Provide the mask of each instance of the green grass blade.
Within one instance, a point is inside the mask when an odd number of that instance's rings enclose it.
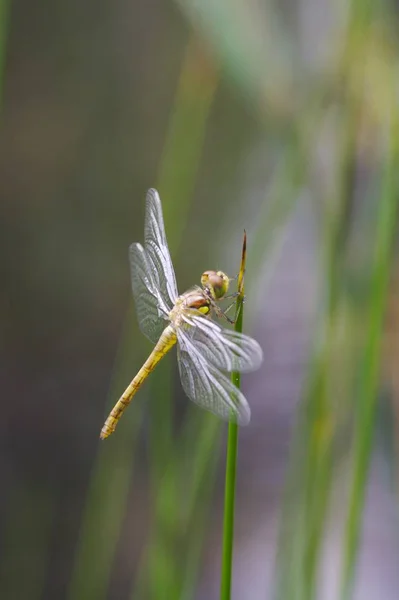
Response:
[[[203,464],[207,457],[206,445],[201,443],[202,425],[206,424],[195,415],[195,424],[189,444],[185,444],[184,435],[175,434],[173,415],[171,361],[164,359],[152,384],[151,424],[150,429],[150,474],[151,496],[153,500],[151,529],[141,561],[138,578],[132,590],[132,597],[139,598],[146,596],[155,597],[161,588],[168,597],[176,597],[186,578],[184,565],[189,553],[180,549],[189,545],[182,531],[182,522],[186,525],[185,529],[191,532],[191,525],[195,520],[197,500],[202,491],[202,468],[198,469],[197,485],[185,483],[184,503],[182,503],[181,482],[184,469],[179,456],[188,454],[190,462]],[[219,79],[218,73],[197,37],[193,34],[188,41],[178,82],[172,115],[168,127],[157,185],[162,199],[167,236],[172,256],[176,253],[180,243],[197,178],[208,120]],[[211,428],[209,439],[214,443],[217,439],[218,431]],[[191,564],[191,574],[196,571]]]
[[[114,558],[126,509],[129,489],[132,476],[132,466],[134,458],[134,449],[142,414],[142,403],[138,403],[123,415],[125,426],[120,428],[107,440],[100,443],[100,450],[96,458],[89,484],[79,537],[74,558],[74,564],[67,594],[68,600],[99,600],[106,597]],[[132,309],[128,313],[122,342],[120,346],[120,356],[116,361],[118,371],[115,375],[110,394],[112,405],[119,394],[131,370],[130,360],[133,353],[131,347],[131,333],[134,329],[132,322],[134,314]]]
[[[395,114],[394,123],[390,122],[386,129],[388,141],[382,184],[382,191],[379,203],[377,231],[375,241],[375,257],[371,280],[371,291],[367,339],[365,350],[359,393],[359,401],[356,413],[353,452],[352,479],[349,498],[349,504],[343,550],[342,598],[350,598],[352,593],[361,526],[361,519],[363,510],[372,449],[376,404],[378,392],[382,333],[389,282],[393,245],[397,228],[398,202],[398,181],[397,176],[399,165],[398,128],[397,115]]]
[[[226,469],[225,490],[224,513],[223,538],[221,584],[220,600],[229,600],[231,596],[232,570],[234,537],[234,522],[235,500],[236,471],[238,448],[238,426],[234,423],[229,423],[228,429],[227,452]]]
[[[224,514],[222,556],[221,577],[220,600],[230,600],[231,596],[232,574],[234,539],[235,492],[236,484],[237,458],[238,452],[238,434],[239,426],[231,421],[228,426],[225,485]],[[238,284],[239,296],[237,297],[236,312],[235,331],[242,333],[243,325],[243,316],[244,296],[243,277],[245,270],[246,248],[246,234],[244,232],[243,252]],[[238,388],[240,388],[240,372],[232,372],[232,382]]]
[[[282,600],[294,596],[300,600],[311,600],[317,596],[317,578],[327,518],[333,472],[333,447],[336,424],[332,382],[336,376],[334,366],[339,329],[345,310],[344,300],[346,293],[343,278],[345,262],[345,251],[348,240],[348,226],[353,190],[353,177],[355,166],[354,142],[356,138],[357,122],[353,115],[353,107],[349,103],[343,107],[337,140],[339,155],[335,195],[326,199],[324,211],[320,211],[323,218],[323,244],[321,251],[324,276],[322,306],[319,322],[315,326],[315,335],[313,356],[309,369],[308,384],[300,411],[298,426],[293,446],[292,461],[282,515],[278,549],[277,571],[274,597]],[[316,129],[323,125],[315,119],[313,123]],[[324,119],[322,111],[319,118]],[[293,574],[287,578],[287,572]]]

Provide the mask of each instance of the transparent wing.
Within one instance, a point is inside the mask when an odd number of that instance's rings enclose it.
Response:
[[[153,271],[148,260],[147,254],[141,244],[135,243],[130,246],[129,250],[132,290],[140,329],[155,345],[167,323],[168,309],[165,305],[154,280]]]
[[[183,335],[190,338],[191,343],[195,346],[198,351],[207,361],[220,369],[230,372],[234,371],[247,372],[255,370],[261,365],[263,358],[263,353],[261,348],[257,341],[246,335],[220,327],[217,323],[201,316],[193,315],[187,315],[184,320],[192,326],[184,330]]]
[[[179,328],[177,332],[178,342],[178,361],[180,376],[183,388],[189,398],[203,408],[215,414],[224,420],[236,422],[241,425],[247,425],[250,419],[250,408],[244,396],[231,382],[226,375],[219,370],[214,364],[210,363],[196,346],[184,329]]]
[[[155,189],[151,189],[147,192],[146,201],[145,232],[145,250],[150,264],[153,269],[153,277],[162,298],[166,305],[173,306],[178,296],[175,275],[166,239],[161,202],[158,194]]]
[[[153,343],[157,342],[168,320],[168,315],[173,306],[178,295],[174,272],[166,240],[160,199],[156,190],[150,189],[147,194],[146,199],[145,234],[145,242],[144,249],[141,244],[135,243],[130,246],[129,253],[132,287],[140,329]]]

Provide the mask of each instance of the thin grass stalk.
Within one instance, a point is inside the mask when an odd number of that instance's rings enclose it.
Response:
[[[225,485],[224,513],[223,536],[222,554],[221,577],[220,600],[230,600],[231,596],[234,534],[235,498],[238,445],[238,433],[239,427],[236,423],[230,422],[228,426]],[[244,231],[244,237],[241,264],[238,281],[238,293],[236,305],[236,310],[235,331],[242,333],[243,325],[243,314],[244,292],[243,276],[245,271],[246,253],[246,235]],[[240,372],[234,371],[231,377],[233,384],[240,389]]]
[[[327,241],[325,249],[326,297],[327,310],[322,328],[322,344],[315,365],[315,381],[309,397],[309,408],[308,453],[306,472],[307,487],[304,505],[305,513],[304,523],[306,540],[304,556],[304,597],[309,600],[316,596],[318,570],[329,502],[333,463],[333,442],[336,417],[330,393],[331,379],[335,376],[332,367],[334,360],[335,335],[340,316],[340,301],[345,293],[342,283],[342,276],[345,266],[345,252],[348,240],[351,209],[353,201],[354,176],[356,167],[355,142],[358,124],[354,103],[349,100],[343,108],[343,116],[341,127],[339,177],[337,193],[333,214],[327,214],[324,237]]]
[[[218,76],[213,64],[205,54],[204,49],[198,38],[193,34],[188,41],[177,86],[175,99],[161,160],[158,181],[158,188],[163,199],[163,209],[171,255],[173,256],[179,247],[190,204],[189,200],[193,194],[205,136],[206,126],[218,82]],[[151,383],[155,388],[152,419],[153,426],[152,463],[155,480],[159,480],[157,464],[164,465],[173,450],[174,439],[172,423],[171,392],[165,398],[165,388],[171,391],[172,383],[170,371],[170,361],[167,357],[158,367],[159,377]],[[174,218],[177,212],[180,219]]]
[[[163,210],[169,246],[172,258],[179,248],[190,206],[190,200],[194,191],[202,153],[207,123],[219,79],[218,72],[213,62],[207,55],[204,46],[196,35],[192,34],[187,43],[177,85],[175,97],[160,163],[157,185],[163,204]],[[163,470],[175,443],[173,431],[172,383],[170,357],[166,357],[157,367],[158,377],[151,382],[154,401],[151,406],[151,429],[152,433],[151,450],[151,469],[154,481],[159,480],[158,472]]]
[[[163,472],[162,480],[157,482],[154,511],[155,515],[153,527],[139,571],[140,575],[133,592],[133,598],[156,597],[162,582],[162,589],[167,596],[173,598],[190,598],[193,592],[200,565],[199,561],[211,495],[214,486],[218,453],[216,449],[220,431],[220,421],[215,417],[207,413],[199,413],[195,409],[184,424],[183,432],[176,438],[172,453],[168,458],[168,468]],[[171,507],[170,500],[175,498],[176,504]],[[166,562],[166,556],[170,566],[164,571]]]
[[[193,467],[193,482],[191,486],[191,492],[187,502],[187,514],[190,518],[188,529],[190,531],[189,542],[186,549],[187,553],[186,564],[179,592],[174,597],[184,600],[195,597],[195,591],[201,564],[201,554],[207,529],[209,510],[218,470],[220,442],[220,433],[221,425],[218,419],[206,414],[204,415],[206,422],[202,428],[198,441],[199,448],[195,454],[195,461]]]
[[[222,564],[221,577],[221,585],[220,600],[230,600],[231,596],[232,571],[234,536],[235,489],[236,483],[236,470],[238,450],[238,425],[234,423],[229,423],[228,429],[226,469],[225,488],[224,515],[223,534]],[[232,381],[239,387],[239,378],[232,377]],[[237,328],[236,331],[241,331]]]
[[[183,439],[174,432],[173,423],[171,361],[166,358],[157,366],[157,376],[151,383],[153,401],[151,405],[150,457],[151,493],[154,502],[151,531],[141,560],[139,577],[132,590],[132,597],[139,598],[146,594],[153,598],[160,588],[172,597],[174,590],[180,587],[184,576],[184,568],[177,550],[181,542],[181,501],[179,485],[182,467],[180,459]],[[195,186],[206,130],[206,126],[219,80],[218,73],[197,36],[192,35],[188,41],[177,87],[174,107],[165,142],[157,185],[162,199],[167,234],[172,257],[178,248]],[[197,439],[201,432],[197,426],[187,452],[193,453],[202,451]],[[190,509],[186,516],[192,518]],[[197,504],[194,497],[193,508]],[[194,494],[199,494],[199,488]]]
[[[99,442],[100,446],[91,474],[74,561],[72,573],[67,594],[68,600],[100,600],[106,597],[114,558],[126,509],[130,484],[133,472],[133,463],[138,432],[142,415],[142,403],[137,402],[135,406],[124,415],[124,425],[106,442]],[[133,322],[134,317],[133,310],[128,310],[122,339],[116,361],[116,370],[109,395],[113,403],[128,376],[131,375],[131,361],[126,358],[132,355],[131,335],[134,330]]]
[[[332,472],[332,448],[334,428],[334,417],[329,395],[331,355],[334,347],[334,333],[339,312],[339,299],[342,292],[341,279],[343,264],[343,254],[347,241],[350,206],[352,196],[354,164],[354,140],[357,126],[350,105],[343,108],[342,136],[338,141],[341,153],[336,194],[334,198],[326,198],[322,240],[326,240],[323,246],[324,300],[325,308],[315,328],[315,346],[309,372],[308,388],[305,392],[303,404],[300,409],[299,422],[293,445],[292,459],[287,482],[278,543],[277,574],[275,581],[274,598],[283,599],[294,595],[299,600],[310,600],[315,596],[317,573],[328,505]],[[313,126],[303,144],[306,148],[310,147],[324,113],[318,111],[317,100],[321,101],[323,94],[319,94],[313,110],[320,115],[311,122]]]
[[[352,478],[349,496],[349,504],[344,539],[343,553],[344,559],[341,586],[341,597],[346,600],[352,597],[356,561],[359,545],[360,533],[373,441],[375,414],[379,383],[382,333],[389,283],[393,246],[397,229],[398,202],[399,136],[398,116],[395,107],[392,111],[391,118],[385,128],[387,139],[387,147],[383,171],[382,192],[379,202],[378,219],[374,250],[375,254],[371,280],[371,291],[367,337],[360,385],[353,444]]]
[[[98,600],[106,595],[119,537],[126,510],[134,456],[133,450],[141,420],[141,404],[124,417],[133,426],[130,430],[125,426],[120,428],[115,436],[103,446],[94,466],[90,482],[73,572],[68,593],[69,600],[94,599]],[[191,40],[188,54],[183,65],[176,96],[175,109],[160,166],[159,184],[170,200],[164,206],[165,222],[175,228],[168,237],[173,249],[177,247],[180,236],[176,229],[178,221],[183,226],[184,219],[178,220],[171,217],[178,210],[182,215],[180,198],[188,198],[193,188],[202,144],[204,127],[215,87],[211,76],[212,85],[205,87],[202,80],[203,72],[195,68],[195,45]],[[124,330],[124,336],[119,355],[125,359],[130,353],[127,348],[135,320],[134,311],[129,311]],[[196,137],[186,136],[187,120],[193,126],[198,124]],[[169,426],[162,437],[163,448],[168,446],[171,435]],[[169,414],[164,413],[164,424],[171,423]],[[193,140],[191,149],[187,148],[188,140]],[[162,378],[162,363],[157,377]],[[124,384],[119,383],[112,387],[112,391]],[[179,165],[179,172],[172,168],[173,164]],[[195,79],[202,79],[195,87]],[[166,399],[166,405],[170,411],[170,403]],[[165,401],[164,388],[161,401]],[[154,456],[161,454],[154,449]],[[190,74],[191,80],[188,85],[187,78]],[[121,358],[116,361],[120,368]],[[185,175],[181,180],[181,169]]]

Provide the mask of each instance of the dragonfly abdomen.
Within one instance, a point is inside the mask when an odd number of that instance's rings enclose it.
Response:
[[[155,366],[176,343],[177,339],[176,334],[172,326],[168,325],[163,332],[156,345],[148,358],[132,381],[126,389],[110,413],[101,431],[100,438],[104,439],[113,433],[122,414],[129,404],[134,396],[150,373],[154,370]]]

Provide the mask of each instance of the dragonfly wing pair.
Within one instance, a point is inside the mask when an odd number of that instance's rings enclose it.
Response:
[[[179,369],[182,385],[188,397],[203,408],[207,409],[227,421],[233,420],[243,425],[248,424],[250,417],[250,409],[244,396],[231,382],[226,374],[234,370],[245,372],[258,368],[262,360],[262,351],[258,343],[248,336],[222,328],[218,324],[199,314],[183,309],[182,326],[175,326],[177,338]],[[140,244],[133,244],[130,248],[131,281],[141,331],[155,344],[170,321],[169,314],[175,304],[178,294],[174,271],[166,239],[160,198],[156,190],[150,189],[146,196],[145,239],[144,247]]]
[[[132,289],[140,328],[142,332],[152,343],[156,344],[168,321],[168,316],[178,296],[176,281],[173,267],[166,239],[160,198],[156,190],[151,189],[147,192],[146,203],[145,230],[145,243],[144,248],[140,243],[135,243],[130,246],[129,253]]]
[[[241,425],[247,425],[250,419],[250,408],[244,396],[224,373],[236,370],[244,372],[258,368],[262,361],[262,352],[258,344],[251,338],[242,334],[222,328],[215,323],[199,316],[194,316],[188,319],[192,326],[188,328],[182,328],[177,331],[178,345],[178,364],[182,385],[188,397],[199,405],[227,421],[234,421]]]

